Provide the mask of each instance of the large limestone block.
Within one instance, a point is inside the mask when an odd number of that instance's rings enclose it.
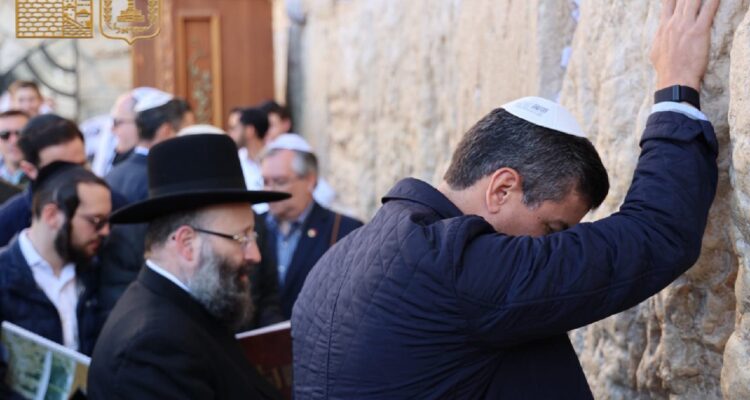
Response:
[[[298,53],[288,56],[299,69],[290,72],[290,77],[300,76],[300,83],[289,82],[298,130],[310,139],[321,154],[324,172],[339,191],[340,201],[361,217],[369,217],[379,205],[379,199],[399,178],[412,175],[431,182],[439,180],[447,165],[452,149],[464,131],[485,113],[506,101],[520,96],[538,94],[554,99],[559,91],[564,70],[560,66],[561,52],[572,40],[575,22],[571,16],[572,2],[488,0],[435,2],[427,0],[399,1],[335,2],[326,0],[309,0],[300,7],[305,15]]]
[[[739,258],[739,270],[735,292],[737,300],[736,328],[726,345],[721,380],[722,393],[726,399],[750,399],[750,321],[750,196],[750,120],[750,47],[750,12],[748,12],[736,32],[731,53],[730,105],[729,118],[732,162],[730,172],[732,189],[731,200],[731,215],[734,228],[732,232],[735,251]]]
[[[724,1],[716,19],[712,42],[711,60],[702,91],[704,110],[714,124],[721,145],[719,190],[710,215],[701,257],[694,267],[665,290],[631,310],[575,332],[572,336],[596,398],[630,399],[664,398],[705,399],[721,397],[720,382],[724,347],[734,328],[734,282],[736,275],[737,259],[730,240],[732,216],[730,212],[729,157],[727,113],[729,98],[729,55],[734,31],[747,9],[747,1]],[[565,80],[561,101],[579,117],[601,154],[610,174],[612,189],[606,203],[592,216],[594,220],[617,210],[629,186],[639,151],[638,142],[650,109],[654,77],[648,62],[649,46],[658,22],[659,2],[630,0],[605,2],[591,1],[582,3],[581,18],[574,41],[572,58]]]

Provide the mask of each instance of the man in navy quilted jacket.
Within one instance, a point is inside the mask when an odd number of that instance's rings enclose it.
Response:
[[[707,66],[711,26],[719,0],[664,0],[661,20],[652,51],[659,92],[640,144],[642,150],[629,192],[619,212],[594,223],[578,223],[589,210],[601,204],[609,188],[606,173],[595,150],[568,112],[557,104],[536,98],[523,98],[492,111],[467,132],[459,144],[443,182],[437,189],[415,178],[399,181],[383,199],[384,204],[369,224],[347,236],[322,257],[309,275],[292,312],[295,399],[431,398],[487,399],[584,399],[593,397],[566,332],[632,307],[665,287],[696,261],[717,181],[717,141],[711,125],[700,111],[697,91]]]

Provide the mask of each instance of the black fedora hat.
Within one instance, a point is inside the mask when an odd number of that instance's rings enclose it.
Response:
[[[277,201],[290,197],[289,193],[266,191],[247,191],[235,145],[231,139],[225,135],[211,134],[198,134],[174,138],[155,145],[150,151],[147,159],[148,167],[149,197],[145,200],[128,205],[114,212],[110,217],[111,223],[143,223],[171,213],[196,209],[211,205],[242,202],[257,203]]]

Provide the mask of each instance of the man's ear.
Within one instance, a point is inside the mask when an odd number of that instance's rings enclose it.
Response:
[[[176,136],[176,133],[171,124],[167,122],[165,122],[158,128],[156,132],[154,137],[153,144],[159,143],[166,140]]]
[[[291,119],[282,119],[282,125],[284,132],[282,133],[286,133],[291,132],[291,128],[292,124]]]
[[[59,230],[62,226],[65,218],[62,212],[55,203],[48,203],[42,207],[41,211],[38,218],[46,225],[55,230]]]
[[[38,173],[38,169],[31,163],[25,160],[21,160],[19,166],[19,167],[27,177],[28,177],[32,180],[36,180]]]
[[[254,139],[261,140],[258,136],[254,126],[252,125],[246,125],[248,126],[243,126],[243,133],[245,141],[249,141],[250,139]]]
[[[303,178],[306,182],[308,189],[311,193],[313,192],[317,184],[318,180],[317,174],[313,173],[310,173],[309,175]]]
[[[490,177],[488,186],[485,195],[486,208],[491,213],[495,213],[499,212],[503,205],[507,203],[509,199],[513,196],[523,195],[522,186],[522,179],[520,175],[515,169],[504,167],[495,171]]]
[[[192,262],[196,259],[198,254],[197,249],[197,233],[191,228],[185,225],[183,225],[174,231],[170,239],[174,242],[175,248],[177,252],[185,261]]]

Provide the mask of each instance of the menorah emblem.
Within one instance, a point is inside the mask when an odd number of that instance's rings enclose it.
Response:
[[[102,0],[100,12],[100,29],[102,34],[106,37],[114,39],[121,39],[131,44],[136,40],[150,38],[156,36],[160,30],[160,16],[161,0],[147,0],[145,10],[137,7],[135,0]]]

